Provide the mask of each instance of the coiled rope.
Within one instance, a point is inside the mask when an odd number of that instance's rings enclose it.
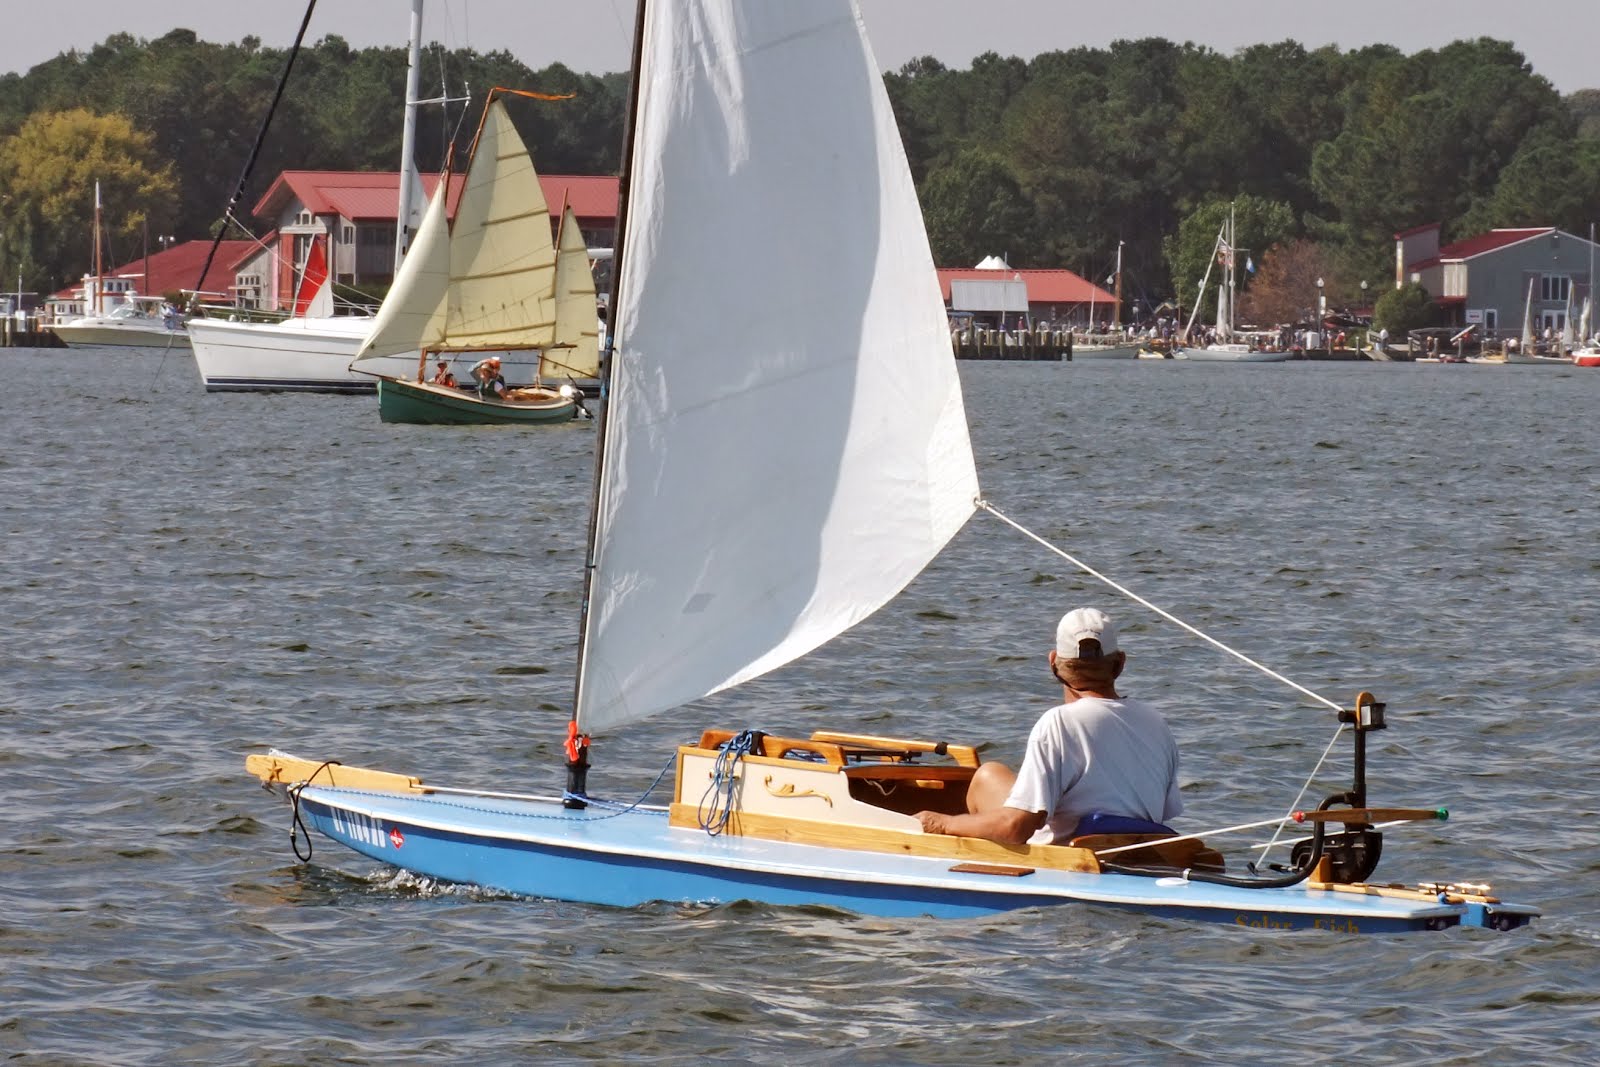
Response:
[[[699,825],[709,836],[717,836],[724,831],[731,814],[739,781],[737,773],[738,763],[755,748],[759,735],[755,731],[743,730],[722,747],[714,764],[711,781],[701,799],[697,812]]]

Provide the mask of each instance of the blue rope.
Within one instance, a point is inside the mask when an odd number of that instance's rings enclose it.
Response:
[[[731,815],[739,779],[736,773],[738,762],[753,750],[758,736],[754,731],[743,730],[722,747],[715,762],[711,781],[701,799],[697,812],[699,825],[709,836],[717,836],[723,832]]]
[[[675,767],[677,757],[675,753],[667,762],[657,777],[641,796],[630,804],[623,806],[619,802],[585,796],[577,797],[592,805],[612,809],[613,815],[600,816],[602,819],[624,814],[635,809],[647,799],[661,783],[668,772]],[[578,795],[563,791],[564,800]]]

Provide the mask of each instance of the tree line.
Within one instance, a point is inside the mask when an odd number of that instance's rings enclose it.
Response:
[[[937,260],[956,267],[999,253],[1015,267],[1065,267],[1104,282],[1121,242],[1126,290],[1145,309],[1167,299],[1191,308],[1224,216],[1234,211],[1244,289],[1239,311],[1262,322],[1294,321],[1311,300],[1319,276],[1330,305],[1357,303],[1363,279],[1378,290],[1393,279],[1393,233],[1417,224],[1442,221],[1445,241],[1496,226],[1550,224],[1581,234],[1600,214],[1600,89],[1562,96],[1507,42],[1483,38],[1407,55],[1390,46],[1307,49],[1291,40],[1226,53],[1151,37],[1021,59],[986,53],[961,70],[924,57],[884,76],[913,169]],[[176,30],[149,42],[123,33],[0,81],[0,278],[23,273],[34,288],[55,289],[86,269],[94,180],[100,180],[114,248],[125,260],[146,232],[188,238],[210,235],[235,185],[287,56],[252,39],[217,45]],[[301,51],[244,200],[248,207],[282,169],[397,169],[406,61],[403,47],[355,49],[332,35]],[[562,103],[513,101],[513,117],[545,173],[614,173],[618,167],[627,75],[579,74],[558,63],[535,72],[506,52],[426,50],[423,95],[483,95],[493,84],[575,95]],[[418,124],[417,163],[432,170],[469,145],[480,105],[426,108]]]

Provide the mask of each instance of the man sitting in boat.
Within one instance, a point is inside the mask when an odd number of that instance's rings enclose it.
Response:
[[[977,767],[967,793],[968,815],[918,812],[924,832],[983,838],[1005,843],[1064,843],[1090,828],[1078,825],[1093,813],[1096,832],[1143,832],[1137,823],[1160,824],[1182,812],[1178,781],[1179,752],[1174,738],[1163,716],[1147,702],[1121,696],[1114,686],[1126,662],[1113,620],[1094,608],[1080,608],[1067,613],[1058,624],[1055,647],[1048,657],[1052,672],[1063,685],[1065,702],[1044,714],[1033,727],[1019,773],[1000,763],[987,762]]]
[[[436,373],[432,380],[432,384],[450,387],[456,387],[458,383],[454,376],[450,371],[446,361],[438,361]]]
[[[490,356],[474,365],[471,371],[472,376],[478,383],[478,395],[484,399],[504,399],[506,394],[506,384],[501,372],[501,359],[497,356]]]

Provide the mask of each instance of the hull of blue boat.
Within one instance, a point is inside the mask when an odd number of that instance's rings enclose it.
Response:
[[[1259,929],[1317,929],[1346,933],[1380,933],[1476,924],[1506,929],[1525,924],[1537,910],[1513,905],[1452,904],[1309,889],[1249,889],[1181,880],[1039,869],[1023,876],[952,871],[949,859],[855,851],[720,835],[668,826],[664,812],[567,811],[557,803],[404,795],[307,786],[301,796],[301,817],[317,831],[367,856],[429,877],[531,896],[624,907],[664,900],[712,904],[745,899],[775,905],[824,905],[875,916],[970,917],[1039,906],[1086,903]]]

